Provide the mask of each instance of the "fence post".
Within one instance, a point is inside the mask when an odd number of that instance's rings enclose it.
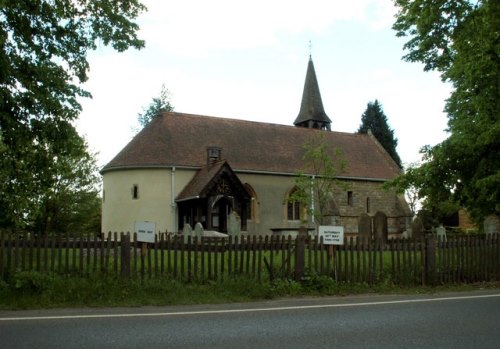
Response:
[[[122,232],[121,237],[121,249],[120,247],[121,261],[120,265],[121,267],[121,271],[120,275],[123,277],[129,277],[130,275],[130,235],[128,234],[123,234]]]
[[[433,234],[427,234],[424,241],[426,245],[425,250],[425,284],[430,285],[435,285],[436,259],[436,251],[435,238]]]
[[[301,226],[295,242],[296,246],[295,253],[295,262],[294,275],[296,281],[300,281],[304,275],[305,267],[305,243],[307,236],[307,228]]]

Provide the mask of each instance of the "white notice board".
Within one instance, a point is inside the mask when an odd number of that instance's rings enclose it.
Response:
[[[342,226],[319,226],[319,238],[323,237],[323,244],[328,245],[343,245],[344,241],[344,227]]]
[[[134,230],[137,235],[137,241],[141,242],[145,242],[154,243],[155,241],[155,236],[156,226],[155,222],[143,221],[136,221],[135,224],[135,230]]]

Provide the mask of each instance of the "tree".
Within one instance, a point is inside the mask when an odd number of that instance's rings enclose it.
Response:
[[[396,149],[398,141],[394,136],[394,131],[388,126],[387,118],[382,109],[382,105],[376,100],[373,102],[369,102],[366,109],[361,118],[361,124],[357,132],[366,134],[370,130],[378,141],[383,147],[399,167],[402,168],[401,160]]]
[[[71,124],[77,117],[81,109],[77,99],[81,97],[90,97],[90,93],[81,88],[80,84],[86,81],[89,65],[86,58],[88,52],[95,49],[97,41],[122,52],[130,47],[142,48],[145,44],[135,36],[139,26],[132,21],[146,8],[136,0],[70,1],[20,0],[16,1],[3,1],[0,10],[0,211],[0,228],[19,229],[31,220],[29,216],[40,208],[38,199],[42,193],[49,191],[55,180],[59,175],[57,163],[80,141]]]
[[[99,194],[100,180],[94,154],[89,154],[86,142],[76,134],[76,130],[72,129],[75,134],[71,148],[67,150],[63,156],[58,156],[54,171],[57,175],[52,178],[52,182],[45,186],[41,191],[32,194],[37,195],[31,198],[37,203],[32,211],[28,211],[26,226],[29,230],[42,235],[52,234],[99,233],[100,228],[101,199]]]
[[[431,156],[432,148],[425,146],[422,150],[424,161],[422,164],[412,164],[407,167],[404,174],[387,183],[385,186],[391,188],[395,188],[399,194],[404,194],[407,201],[413,214],[417,214],[417,204],[424,211],[431,215],[435,221],[436,225],[442,221],[442,219],[457,211],[460,207],[451,198],[448,193],[452,189],[443,190],[439,180],[444,181],[445,172],[439,171],[436,166],[429,166],[428,156]]]
[[[160,95],[161,96],[153,98],[151,102],[147,108],[144,108],[143,113],[138,113],[138,121],[142,129],[149,124],[153,119],[157,117],[163,112],[169,112],[174,110],[174,108],[170,102],[170,93],[163,83],[161,90]]]
[[[306,207],[308,213],[316,225],[326,224],[325,219],[331,212],[332,206],[334,202],[333,196],[335,189],[342,185],[337,178],[338,174],[345,168],[346,164],[341,151],[339,148],[332,148],[325,140],[321,133],[320,137],[312,137],[304,145],[305,152],[303,157],[304,165],[304,171],[298,173],[295,181],[296,189],[289,198],[289,201],[294,201],[299,202]]]
[[[478,223],[491,214],[500,215],[500,98],[500,2],[493,0],[471,2],[467,0],[442,0],[438,1],[424,0],[395,0],[399,10],[394,27],[398,36],[410,38],[403,47],[409,52],[403,58],[411,62],[422,62],[426,71],[435,70],[441,73],[442,80],[452,83],[453,90],[446,104],[449,136],[445,141],[433,147],[423,148],[424,162],[416,172],[421,192],[434,207],[445,201],[466,208],[471,217]]]

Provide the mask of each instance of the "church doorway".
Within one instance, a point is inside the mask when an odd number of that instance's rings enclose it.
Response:
[[[226,161],[218,161],[207,164],[209,165],[200,169],[179,195],[176,200],[178,206],[179,230],[182,230],[185,224],[189,224],[193,227],[198,221],[202,224],[204,229],[217,231],[226,233],[228,230],[228,220],[231,212],[235,212],[240,216],[241,222],[241,229],[246,230],[247,210],[250,200],[250,196],[246,189],[232,170]]]
[[[233,197],[220,196],[222,197],[217,197],[212,205],[211,226],[214,230],[221,232],[227,232],[227,221],[229,215],[233,209]]]

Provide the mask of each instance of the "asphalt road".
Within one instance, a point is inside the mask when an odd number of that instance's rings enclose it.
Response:
[[[500,348],[500,290],[432,295],[404,296],[362,296],[292,299],[244,304],[131,308],[99,309],[68,309],[33,311],[0,312],[0,348],[231,348],[446,348]]]

